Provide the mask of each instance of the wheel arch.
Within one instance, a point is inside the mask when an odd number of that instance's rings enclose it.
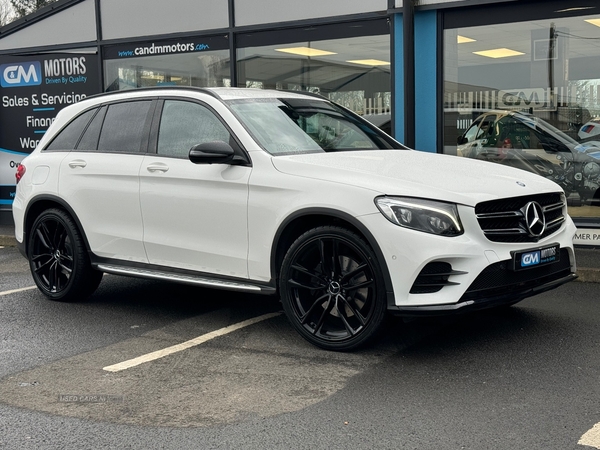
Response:
[[[329,225],[342,226],[364,238],[375,254],[383,275],[388,306],[395,305],[393,287],[388,267],[380,247],[377,241],[367,227],[354,217],[342,211],[325,208],[306,208],[295,212],[286,218],[280,225],[276,232],[271,252],[271,270],[273,285],[278,286],[279,273],[286,251],[296,239],[305,232],[318,226]]]
[[[63,210],[72,218],[80,232],[84,242],[88,254],[92,254],[87,237],[84,232],[81,222],[70,205],[61,198],[50,194],[42,194],[34,198],[29,202],[24,215],[23,240],[23,250],[27,256],[27,249],[29,244],[30,232],[34,222],[42,211],[52,208],[57,208]]]

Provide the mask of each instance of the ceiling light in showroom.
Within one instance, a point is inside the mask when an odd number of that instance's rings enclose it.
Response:
[[[306,47],[295,47],[293,48],[287,48],[275,49],[275,51],[293,54],[297,55],[310,57],[319,56],[333,55],[337,53]]]
[[[492,49],[483,51],[472,52],[475,54],[482,56],[496,59],[497,58],[502,58],[514,56],[524,55],[525,53],[513,50],[506,48],[500,48],[496,49]]]

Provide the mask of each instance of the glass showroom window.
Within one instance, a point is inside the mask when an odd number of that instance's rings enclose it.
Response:
[[[387,21],[377,20],[307,28],[241,35],[238,39],[238,86],[309,91],[318,93],[368,118],[377,125],[389,129],[391,106],[390,49],[390,36]]]
[[[104,64],[105,91],[121,90],[141,87],[174,85],[182,86],[216,87],[230,84],[229,58],[228,41],[224,38],[216,38],[192,38],[183,40],[173,41],[134,43],[111,47],[107,47],[104,51]]]
[[[600,57],[600,15],[573,17],[555,17],[551,19],[447,29],[444,34],[444,152],[509,165],[537,173],[553,180],[562,186],[568,197],[569,213],[574,217],[600,219],[600,75],[597,62]]]

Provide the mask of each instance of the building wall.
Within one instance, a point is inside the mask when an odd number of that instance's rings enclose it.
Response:
[[[268,23],[277,23],[289,21],[365,13],[387,10],[387,0],[371,0],[367,1],[361,0],[305,0],[301,2],[290,0],[263,0],[259,2],[255,0],[236,0],[235,5],[235,22],[236,26],[252,25]]]
[[[85,0],[25,28],[1,38],[0,43],[0,50],[17,49],[33,47],[95,41],[97,37],[96,32],[95,0]]]
[[[153,2],[151,8],[152,14],[144,14],[144,20],[139,20],[140,12],[150,10],[147,0],[100,0],[103,39],[114,39],[165,34],[192,31],[225,28],[229,27],[229,2],[225,0],[171,0],[167,2]],[[289,0],[236,0],[235,5],[235,26],[242,26],[279,23],[291,21],[386,11],[388,4],[387,0],[330,0],[325,2],[321,0],[307,0],[300,2]]]
[[[225,28],[229,25],[228,4],[227,0],[169,0],[169,2],[141,0],[100,0],[100,5],[102,24],[102,39],[113,39],[157,35],[190,31],[207,30]]]

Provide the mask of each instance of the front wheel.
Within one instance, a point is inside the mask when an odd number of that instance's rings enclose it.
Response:
[[[382,273],[373,251],[362,238],[347,229],[331,226],[322,226],[311,230],[300,236],[290,247],[283,261],[279,279],[279,286],[283,309],[295,329],[307,340],[317,346],[330,350],[351,350],[363,345],[376,336],[383,322],[386,312],[386,298]]]
[[[77,227],[69,215],[60,209],[52,208],[41,213],[37,218],[32,226],[28,249],[30,267],[33,278],[40,291],[52,300],[63,301],[74,301],[86,299],[98,286],[102,277],[102,272],[94,270],[91,266],[85,245]]]

